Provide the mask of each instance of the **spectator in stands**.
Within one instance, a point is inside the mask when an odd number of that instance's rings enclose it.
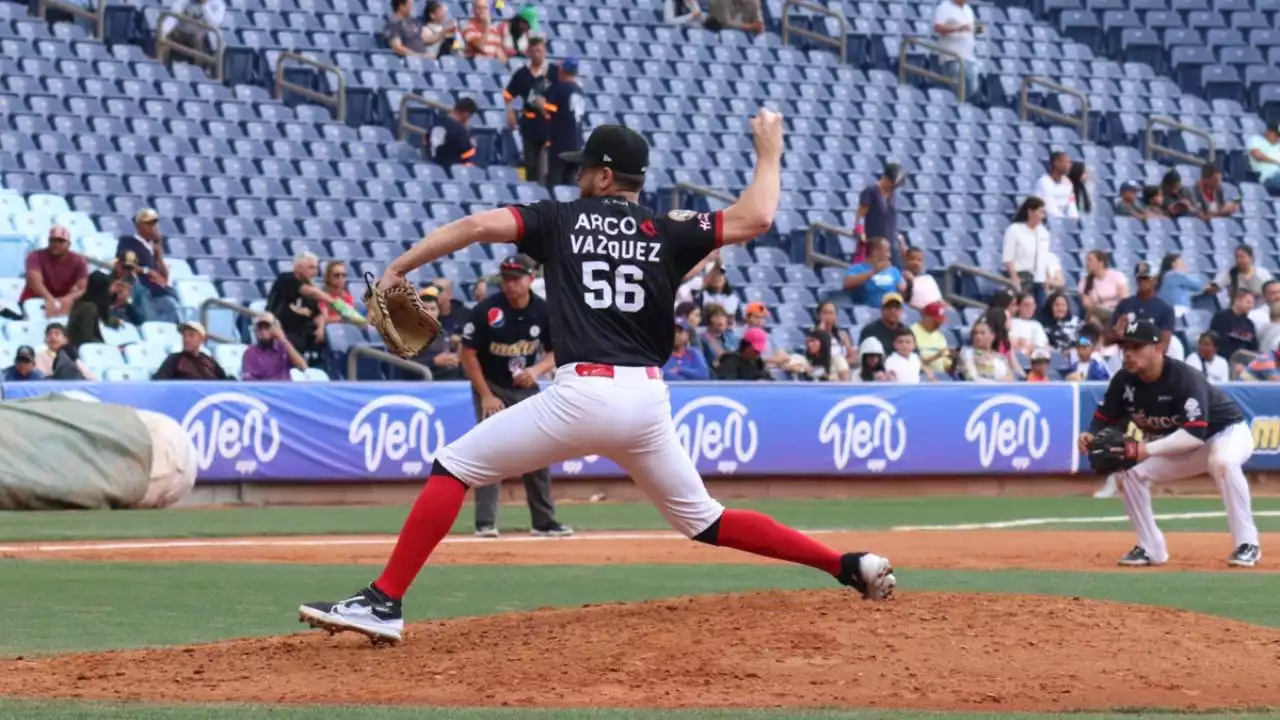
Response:
[[[703,24],[705,17],[699,5],[699,0],[665,0],[663,10],[663,22],[669,24],[678,25],[699,26]]]
[[[941,291],[934,277],[927,272],[925,266],[925,254],[922,249],[915,247],[909,247],[905,255],[905,269],[902,274],[906,284],[902,293],[910,306],[919,310],[924,308],[933,303],[941,303],[945,306]]]
[[[1143,209],[1144,215],[1141,219],[1148,220],[1162,218],[1168,218],[1169,216],[1164,206],[1164,198],[1161,185],[1144,186],[1142,191],[1143,197]]]
[[[693,347],[701,350],[702,314],[702,310],[690,301],[676,304],[675,311],[676,318],[685,320],[690,332],[689,344]]]
[[[1071,312],[1070,302],[1064,292],[1059,291],[1051,294],[1041,308],[1038,319],[1045,333],[1050,348],[1062,353],[1066,353],[1076,346],[1082,324],[1082,320]]]
[[[965,83],[964,98],[969,99],[980,95],[980,68],[976,56],[976,37],[978,33],[978,23],[972,7],[967,0],[942,0],[935,9],[933,16],[933,30],[937,34],[936,45],[962,58],[965,72]],[[942,73],[954,79],[960,78],[960,63],[946,56],[939,56]]]
[[[832,336],[832,352],[849,360],[857,356],[849,333],[838,325],[838,313],[835,303],[827,300],[818,305],[815,311],[815,325],[813,329],[826,332]]]
[[[560,63],[555,83],[548,88],[543,106],[549,117],[548,130],[547,179],[546,184],[550,190],[559,185],[576,185],[579,164],[566,159],[562,154],[579,152],[583,146],[583,125],[586,109],[586,102],[577,78],[580,60],[571,56]]]
[[[434,380],[455,380],[465,378],[461,366],[459,349],[460,345],[460,336],[454,336],[447,331],[437,335],[430,344],[414,359],[430,369]],[[420,294],[427,312],[441,321],[442,327],[445,323],[441,313],[443,295],[439,285],[430,285],[423,289]],[[464,324],[467,318],[464,312],[459,312],[456,316]]]
[[[1197,296],[1209,290],[1209,284],[1198,274],[1189,272],[1179,253],[1167,253],[1162,260],[1157,282],[1157,291],[1160,298],[1173,307],[1176,317],[1181,317],[1191,308],[1193,296]]]
[[[705,358],[712,367],[717,366],[720,359],[726,352],[738,347],[739,338],[733,329],[731,319],[726,309],[718,303],[712,303],[703,307],[706,318],[706,328],[701,335],[701,348]]]
[[[0,377],[0,382],[15,382],[44,380],[45,376],[36,366],[34,349],[25,345],[18,348],[12,365],[4,370]]]
[[[1073,183],[1067,176],[1073,164],[1065,151],[1055,151],[1051,153],[1048,170],[1036,183],[1034,197],[1040,199],[1046,217],[1078,219],[1079,213]]]
[[[668,381],[705,380],[709,378],[710,370],[706,359],[700,351],[690,343],[694,330],[685,317],[675,317],[675,323],[673,352],[663,367],[663,377]]]
[[[1173,218],[1195,214],[1192,204],[1190,191],[1183,187],[1181,176],[1176,170],[1171,169],[1163,176],[1160,186],[1159,197],[1162,201],[1161,206],[1168,217]]]
[[[1139,203],[1138,195],[1142,188],[1141,184],[1133,181],[1126,181],[1121,185],[1118,199],[1115,201],[1113,213],[1118,217],[1132,217],[1139,220],[1147,219],[1147,213]]]
[[[342,260],[330,260],[325,267],[322,292],[333,301],[325,300],[319,302],[320,310],[324,315],[327,323],[350,322],[363,325],[366,321],[355,307],[356,301],[347,284],[349,272],[346,262]]]
[[[551,85],[555,83],[559,74],[558,67],[548,62],[546,44],[541,37],[533,37],[528,44],[528,62],[513,73],[503,93],[506,109],[508,130],[518,130],[523,150],[523,163],[526,181],[546,184],[547,159],[546,143],[550,140],[548,115],[545,111],[545,97]],[[514,101],[518,99],[521,105],[518,119]]]
[[[504,45],[506,30],[503,23],[494,23],[491,16],[489,0],[473,0],[473,11],[462,31],[462,37],[465,44],[465,55],[469,58],[488,58],[506,60]]]
[[[437,292],[432,296],[436,298],[439,308],[439,319],[443,329],[455,344],[461,341],[461,332],[463,325],[467,322],[469,315],[465,304],[454,297],[454,282],[447,278],[438,278],[430,284]]]
[[[472,303],[479,303],[488,297],[489,291],[488,282],[486,278],[480,278],[472,285],[471,296]]]
[[[990,325],[985,321],[979,321],[971,327],[970,346],[962,349],[960,353],[960,363],[963,377],[967,380],[975,382],[1012,382],[1014,378],[1010,369],[1010,365],[1004,354],[993,347],[995,336]]]
[[[181,323],[182,351],[169,354],[152,377],[156,380],[190,380],[201,381],[230,379],[225,371],[203,348],[206,337],[206,331],[202,324],[192,321]]]
[[[1262,354],[1247,365],[1240,374],[1239,380],[1246,381],[1280,382],[1280,351]]]
[[[932,381],[934,377],[923,366],[920,356],[915,351],[915,343],[914,336],[910,329],[904,327],[899,329],[895,334],[893,344],[893,352],[889,353],[885,360],[885,369],[894,382],[906,384],[920,384],[923,375]]]
[[[731,320],[738,315],[740,301],[733,286],[728,280],[722,264],[717,262],[709,265],[704,276],[695,276],[684,283],[677,295],[677,301],[681,299],[683,293],[687,294],[687,299],[702,307],[706,313],[710,305],[715,304],[721,306],[728,314]]]
[[[1250,245],[1240,244],[1235,251],[1235,262],[1232,267],[1219,273],[1208,290],[1214,294],[1226,290],[1229,297],[1234,297],[1238,289],[1244,289],[1253,294],[1257,302],[1265,300],[1263,287],[1274,278],[1269,271],[1256,265],[1254,249]]]
[[[456,20],[449,17],[448,9],[441,0],[428,0],[421,20],[423,27],[424,56],[430,59],[437,59],[443,56],[452,54],[457,49],[461,49],[462,44],[458,39],[459,26]]]
[[[165,18],[159,29],[159,36],[164,37],[175,44],[207,52],[217,51],[217,37],[201,27],[181,21],[187,19],[203,23],[219,29],[223,27],[226,16],[227,9],[225,0],[173,0],[167,9],[180,18]],[[177,58],[188,61],[188,56],[178,53]]]
[[[1260,302],[1255,303],[1255,309],[1250,316],[1261,331],[1262,326],[1270,321],[1271,313],[1270,309],[1275,303],[1280,302],[1280,280],[1273,280],[1263,282]]]
[[[134,291],[137,284],[134,274],[116,261],[111,275],[101,270],[90,273],[87,292],[73,307],[68,319],[67,333],[71,345],[76,348],[87,342],[103,342],[100,324],[112,328],[119,328],[126,322],[138,327],[147,321],[146,292],[139,292],[136,297]]]
[[[142,287],[136,290],[148,292],[147,304],[149,320],[173,323],[179,322],[178,300],[170,281],[170,271],[165,260],[163,236],[159,226],[159,215],[154,209],[147,208],[138,212],[135,218],[135,234],[119,237],[115,256],[126,268],[133,267]]]
[[[1047,382],[1051,380],[1050,371],[1051,352],[1045,348],[1040,348],[1033,351],[1030,356],[1030,369],[1027,374],[1025,380],[1027,382]]]
[[[65,325],[59,322],[52,322],[47,325],[45,333],[45,350],[36,356],[36,366],[46,378],[58,380],[97,380],[96,376],[89,369],[79,358],[76,348],[70,344]]]
[[[1093,325],[1086,325],[1082,329],[1075,348],[1076,356],[1074,367],[1066,374],[1065,379],[1071,381],[1105,382],[1110,380],[1112,375],[1111,369],[1103,359],[1094,355],[1101,335],[1097,327]]]
[[[1258,181],[1273,195],[1280,195],[1280,123],[1274,122],[1268,123],[1262,135],[1255,136],[1249,140],[1248,145],[1250,169],[1258,175]]]
[[[1049,340],[1046,332],[1037,317],[1038,307],[1034,296],[1028,293],[1023,293],[1017,296],[1014,307],[1014,313],[1010,320],[1009,327],[1009,339],[1015,351],[1028,354],[1035,350],[1049,347]]]
[[[1205,331],[1199,337],[1196,351],[1189,354],[1185,357],[1186,364],[1201,371],[1211,383],[1224,383],[1230,381],[1230,369],[1227,361],[1220,353],[1218,339],[1214,331]]]
[[[892,377],[885,368],[884,361],[885,347],[877,337],[868,337],[859,344],[859,360],[858,371],[852,376],[853,382],[885,382],[892,381]]]
[[[1125,298],[1117,304],[1110,322],[1113,332],[1112,340],[1116,340],[1122,336],[1128,323],[1140,320],[1149,320],[1162,330],[1161,350],[1167,351],[1176,320],[1173,308],[1156,295],[1157,275],[1150,263],[1140,262],[1135,266],[1134,275],[1137,286],[1136,294]]]
[[[769,315],[767,307],[761,302],[752,302],[747,305],[744,312],[746,329],[757,328],[763,331],[768,320]],[[782,367],[788,364],[790,357],[788,349],[777,347],[766,331],[766,348],[761,352],[763,361],[768,365]]]
[[[1086,313],[1095,317],[1109,319],[1117,304],[1129,294],[1127,279],[1120,271],[1110,267],[1111,261],[1108,252],[1095,249],[1088,252],[1086,256],[1084,277],[1080,281],[1078,291]]]
[[[1201,174],[1194,191],[1190,193],[1192,213],[1201,219],[1208,220],[1215,218],[1228,217],[1236,213],[1240,207],[1238,199],[1225,202],[1221,170],[1211,162],[1206,162],[1201,169]]]
[[[946,319],[946,308],[942,303],[936,302],[923,307],[920,320],[910,328],[924,369],[934,376],[950,373],[953,365],[953,354],[942,328]]]
[[[503,35],[503,49],[507,57],[526,57],[535,39],[540,39],[540,20],[538,11],[534,6],[526,5],[505,25],[506,29]]]
[[[890,243],[883,237],[873,237],[868,244],[869,251],[865,261],[852,265],[848,270],[843,281],[843,289],[851,294],[855,301],[872,307],[881,306],[883,298],[890,294],[899,297],[906,287],[906,281],[902,273],[891,261]]]
[[[1219,338],[1219,354],[1230,361],[1235,353],[1241,351],[1257,352],[1259,348],[1257,329],[1253,322],[1248,316],[1254,305],[1254,295],[1246,289],[1240,289],[1233,295],[1231,306],[1214,314],[1209,328]]]
[[[1258,332],[1259,352],[1270,352],[1280,348],[1280,300],[1278,300],[1261,309],[1267,312],[1267,316],[1263,323],[1254,322]],[[1253,319],[1257,309],[1249,317]]]
[[[383,30],[383,36],[388,48],[401,57],[438,57],[438,44],[443,40],[439,33],[430,30],[418,19],[413,16],[413,0],[391,0],[391,14],[388,18]],[[434,42],[437,46],[437,51],[435,55],[428,54],[428,41]]]
[[[295,256],[292,270],[279,275],[270,290],[266,310],[276,317],[285,334],[288,341],[306,360],[309,366],[321,368],[325,366],[324,350],[326,346],[325,333],[326,323],[325,314],[320,311],[321,303],[333,304],[335,299],[311,283],[318,274],[319,260],[313,253],[303,252]]]
[[[472,98],[462,97],[455,103],[454,107],[448,114],[441,116],[426,137],[428,145],[428,151],[433,162],[442,167],[450,167],[454,165],[472,165],[477,151],[468,127],[470,121],[478,111],[478,106]]]
[[[1047,210],[1045,201],[1038,197],[1033,196],[1026,199],[1018,209],[1010,226],[1006,229],[1003,240],[1002,261],[1007,276],[1019,292],[1033,293],[1037,299],[1043,298],[1050,267],[1050,235],[1044,223]]]
[[[56,225],[50,228],[48,236],[48,247],[35,250],[28,254],[25,261],[26,279],[25,286],[19,298],[19,304],[33,298],[43,298],[45,302],[45,317],[66,317],[75,303],[86,291],[89,272],[85,258],[70,249],[70,231],[65,227]]]
[[[905,327],[901,320],[903,313],[903,304],[902,297],[896,293],[890,293],[883,296],[881,303],[881,316],[878,320],[865,324],[860,332],[859,341],[860,345],[869,337],[876,337],[881,343],[882,347],[889,348],[893,346],[893,341],[899,330]]]
[[[733,29],[756,34],[764,32],[760,0],[709,0],[709,17],[704,25],[710,30]]]
[[[276,318],[268,312],[255,317],[254,325],[256,343],[247,348],[243,357],[240,378],[245,381],[291,381],[291,367],[305,372],[308,368],[307,362],[289,342]]]
[[[724,353],[716,366],[716,378],[724,380],[758,381],[771,379],[762,357],[768,346],[768,337],[764,330],[758,327],[747,329],[736,351]]]
[[[795,375],[797,379],[824,382],[849,382],[851,375],[849,364],[845,357],[834,352],[835,343],[830,333],[816,329],[811,329],[806,334],[804,350],[803,354],[793,360],[790,365],[798,370]]]
[[[864,262],[872,253],[871,243],[877,238],[888,240],[889,262],[896,267],[901,265],[902,240],[898,230],[898,216],[896,206],[896,193],[905,183],[907,174],[898,164],[886,164],[877,181],[863,189],[859,198],[859,205],[856,212],[857,224],[854,231],[858,241],[853,260],[857,263]]]
[[[1093,206],[1089,186],[1092,180],[1091,175],[1083,162],[1073,162],[1067,174],[1068,179],[1071,183],[1075,207],[1078,215],[1083,216],[1092,213]]]

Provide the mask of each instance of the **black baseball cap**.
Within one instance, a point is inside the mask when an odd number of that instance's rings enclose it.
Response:
[[[502,276],[515,277],[527,277],[534,273],[536,266],[536,262],[531,258],[524,254],[516,254],[509,257],[502,262],[499,269]]]
[[[1135,278],[1152,278],[1156,277],[1156,273],[1153,269],[1151,264],[1147,262],[1139,262],[1135,267],[1134,274]]]
[[[1147,320],[1139,320],[1127,325],[1122,338],[1122,343],[1150,344],[1158,344],[1161,340],[1161,332],[1155,324]]]
[[[592,131],[582,150],[561,153],[560,157],[567,162],[581,165],[587,168],[606,167],[623,174],[641,176],[645,174],[649,161],[649,145],[642,135],[626,127],[617,125],[600,125]]]
[[[17,348],[15,356],[14,363],[25,362],[35,362],[35,350],[30,346],[24,345]]]

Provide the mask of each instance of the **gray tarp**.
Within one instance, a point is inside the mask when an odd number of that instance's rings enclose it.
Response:
[[[146,495],[150,481],[154,445],[147,427],[133,408],[118,405],[85,402],[54,395],[0,402],[0,509],[100,509],[136,506]]]

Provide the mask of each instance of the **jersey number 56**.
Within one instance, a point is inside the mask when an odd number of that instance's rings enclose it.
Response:
[[[624,312],[638,312],[644,305],[644,287],[638,283],[643,279],[643,271],[638,266],[623,264],[612,271],[608,263],[603,261],[585,261],[582,267],[583,283],[589,291],[584,293],[584,301],[591,309],[606,309],[612,306]]]

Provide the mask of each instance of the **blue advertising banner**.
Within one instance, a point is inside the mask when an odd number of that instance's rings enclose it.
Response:
[[[1067,474],[1078,469],[1075,439],[1106,387],[1101,384],[952,384],[931,386],[792,383],[682,383],[671,385],[672,413],[678,440],[703,475],[920,475]],[[437,451],[475,426],[469,385],[465,383],[85,383],[36,382],[4,384],[3,397],[13,399],[59,391],[90,401],[117,403],[173,416],[187,429],[199,453],[200,481],[421,479],[429,469]],[[1227,388],[1250,416],[1257,449],[1248,469],[1280,469],[1280,387],[1238,383]],[[555,475],[618,476],[623,472],[606,458],[590,456],[556,464]]]

